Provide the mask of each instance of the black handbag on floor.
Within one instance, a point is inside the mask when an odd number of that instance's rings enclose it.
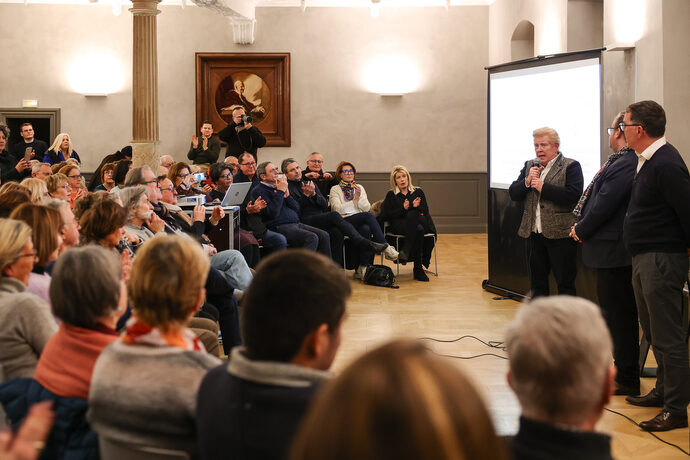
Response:
[[[364,283],[369,285],[393,288],[396,289],[400,287],[395,285],[395,277],[391,268],[385,265],[374,264],[367,266],[363,279]]]

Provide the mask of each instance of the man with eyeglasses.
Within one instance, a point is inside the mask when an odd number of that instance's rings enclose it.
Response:
[[[234,156],[239,158],[244,152],[251,153],[256,162],[258,148],[266,146],[266,139],[259,129],[251,124],[247,119],[244,107],[238,105],[232,107],[232,121],[218,133],[218,138],[228,144],[226,156]]]
[[[640,391],[638,317],[632,282],[632,258],[623,243],[623,224],[629,201],[637,160],[635,152],[627,146],[625,135],[619,125],[623,120],[625,112],[619,112],[608,131],[609,145],[613,152],[585,190],[573,212],[580,220],[572,228],[570,235],[574,240],[582,243],[582,256],[584,264],[595,269],[598,299],[612,337],[614,362],[617,369],[614,385],[614,395],[638,395]]]
[[[526,240],[526,251],[528,262],[531,297],[549,296],[549,272],[553,273],[560,295],[576,295],[575,280],[577,272],[576,261],[577,244],[568,236],[575,219],[572,211],[583,191],[583,176],[581,166],[576,160],[564,157],[559,149],[560,139],[556,131],[548,126],[533,131],[534,147],[537,158],[526,161],[517,180],[508,188],[512,201],[524,201],[524,209],[518,235]]]
[[[241,211],[240,222],[241,228],[251,232],[264,248],[266,252],[273,252],[287,248],[287,241],[284,235],[268,229],[261,218],[261,211],[265,208],[267,204],[260,194],[252,200],[252,193],[256,186],[261,182],[256,172],[256,161],[251,153],[245,152],[239,156],[239,172],[233,176],[233,182],[238,183],[251,182],[252,185],[246,196],[244,201],[241,206]]]
[[[317,152],[313,152],[309,157],[307,161],[307,165],[303,173],[305,178],[314,182],[324,197],[328,196],[332,187],[338,183],[338,181],[333,174],[323,170],[323,158],[321,154]]]
[[[632,279],[641,327],[645,336],[651,344],[657,363],[657,379],[655,387],[645,396],[627,396],[626,401],[637,406],[662,408],[661,412],[651,420],[641,422],[640,427],[647,431],[665,431],[688,426],[687,407],[690,400],[690,370],[687,337],[687,324],[682,320],[684,311],[683,287],[688,275],[688,249],[690,245],[690,177],[687,166],[676,148],[666,141],[665,134],[666,115],[664,109],[655,101],[647,100],[628,105],[620,127],[624,132],[629,147],[635,150],[638,160],[630,201],[624,222],[624,242],[632,256]]]

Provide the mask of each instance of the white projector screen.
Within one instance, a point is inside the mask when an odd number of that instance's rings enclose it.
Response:
[[[512,182],[516,180],[525,161],[535,158],[532,134],[533,130],[545,126],[554,128],[560,135],[560,150],[564,156],[578,160],[582,166],[585,187],[600,168],[601,150],[600,116],[601,110],[600,62],[598,58],[586,59],[514,70],[492,72],[489,76],[489,142],[489,169],[490,187],[507,189]]]

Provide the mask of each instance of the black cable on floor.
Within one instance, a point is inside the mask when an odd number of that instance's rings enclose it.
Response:
[[[444,354],[438,353],[432,350],[432,353],[437,354],[435,355],[446,357],[458,359],[468,360],[482,357],[487,356],[491,356],[499,358],[506,360],[509,358],[492,353],[485,353],[477,355],[468,356],[466,357],[454,355]]]
[[[677,449],[686,455],[690,457],[690,452],[683,449],[679,446],[670,442],[664,440],[658,436],[653,432],[646,432],[651,435],[655,438],[663,443],[673,447]],[[606,411],[613,413],[622,417],[626,419],[638,427],[639,425],[636,421],[626,415],[609,408],[605,408]]]
[[[503,341],[489,341],[487,342],[475,336],[471,335],[464,335],[454,339],[439,339],[431,337],[422,337],[418,340],[428,340],[441,343],[452,343],[457,342],[466,338],[471,338],[491,348],[498,349],[502,351],[506,349]]]

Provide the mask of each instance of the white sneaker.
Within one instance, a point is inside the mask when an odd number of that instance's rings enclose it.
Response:
[[[359,265],[355,271],[354,278],[357,279],[363,279],[366,271],[366,266],[364,265]]]
[[[396,251],[394,247],[390,245],[388,245],[388,247],[384,250],[384,254],[387,259],[393,261],[397,260],[398,258],[398,251]]]

